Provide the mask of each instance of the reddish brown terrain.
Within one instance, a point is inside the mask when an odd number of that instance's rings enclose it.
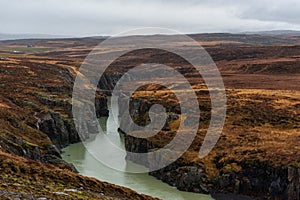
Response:
[[[203,159],[198,158],[198,152],[206,132],[207,126],[210,120],[210,102],[207,89],[202,79],[197,76],[187,63],[172,63],[172,54],[148,50],[140,52],[132,52],[113,63],[98,85],[105,90],[111,90],[115,84],[112,80],[118,79],[125,72],[133,66],[151,61],[168,64],[179,71],[188,78],[197,94],[202,114],[198,134],[190,149],[177,161],[163,169],[150,174],[182,190],[214,194],[221,193],[237,193],[261,198],[286,199],[299,199],[300,135],[300,37],[284,35],[280,36],[239,35],[221,34],[190,35],[208,51],[221,73],[226,88],[227,102],[227,117],[221,137],[213,151]],[[0,196],[9,199],[16,197],[29,198],[34,197],[102,199],[152,199],[129,190],[75,174],[73,166],[63,161],[60,156],[60,149],[72,143],[80,141],[72,120],[71,105],[72,87],[80,66],[86,56],[102,39],[92,38],[76,39],[22,40],[0,42],[0,86],[1,90],[0,103],[0,162],[1,174]],[[136,121],[143,124],[148,117],[147,110],[153,103],[158,102],[168,107],[176,115],[181,115],[176,110],[177,100],[170,91],[156,86],[148,85],[135,93],[131,100],[140,102],[143,98],[146,105],[131,108],[139,111]],[[126,148],[133,151],[150,151],[153,147],[157,148],[167,144],[177,131],[180,117],[175,119],[156,136],[143,141],[126,135]],[[96,98],[97,116],[107,115],[105,94],[100,92]],[[74,188],[76,192],[69,191]]]
[[[77,174],[75,168],[61,159],[60,149],[72,143],[79,142],[80,138],[76,132],[71,113],[71,98],[72,84],[81,60],[66,57],[60,58],[45,56],[38,56],[42,51],[62,55],[65,48],[70,49],[68,40],[56,41],[58,45],[53,48],[51,42],[42,41],[43,45],[30,48],[23,45],[21,41],[12,41],[18,44],[8,44],[11,42],[1,42],[0,49],[0,85],[1,89],[0,104],[0,168],[1,172],[0,179],[0,199],[36,199],[40,198],[55,199],[154,199],[150,197],[139,194],[129,189],[103,182]],[[99,115],[107,115],[105,104],[106,100],[103,95],[97,95],[97,102],[102,106],[98,110]],[[12,53],[13,49],[25,52],[21,54]]]

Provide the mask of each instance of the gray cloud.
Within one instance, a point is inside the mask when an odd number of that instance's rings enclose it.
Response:
[[[239,1],[229,0],[225,1],[219,0],[199,0],[181,1],[153,0],[151,1],[143,0],[43,0],[0,0],[1,4],[0,11],[0,33],[37,33],[67,35],[101,35],[114,34],[127,29],[152,26],[175,29],[182,32],[224,32],[247,31],[279,29],[293,29],[300,30],[300,1],[296,0],[287,0],[283,1],[275,0],[265,0]]]

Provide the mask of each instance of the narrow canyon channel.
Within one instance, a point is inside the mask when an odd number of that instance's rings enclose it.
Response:
[[[100,180],[119,185],[135,190],[135,191],[165,200],[212,200],[211,196],[200,194],[180,191],[173,187],[145,173],[136,173],[138,174],[120,172],[106,166],[96,159],[94,157],[85,147],[82,142],[81,143],[73,144],[63,149],[62,157],[66,161],[74,164],[79,173],[86,176],[93,177]],[[124,148],[124,144],[117,130],[118,128],[118,123],[114,121],[114,119],[111,114],[113,106],[118,106],[117,102],[108,99],[108,106],[110,114],[109,117],[103,117],[99,119],[100,125],[105,132],[102,134],[106,134],[110,138],[113,143],[121,148]],[[86,143],[92,151],[101,151],[109,156],[110,153],[110,149],[101,149],[101,137],[104,135],[97,134]],[[129,167],[144,167],[126,161],[124,152],[124,162],[124,168]]]

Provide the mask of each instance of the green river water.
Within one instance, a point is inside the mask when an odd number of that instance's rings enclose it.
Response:
[[[93,156],[89,151],[88,152],[82,142],[81,143],[73,144],[65,148],[62,155],[63,159],[68,162],[73,163],[77,170],[83,175],[96,178],[100,180],[119,185],[135,190],[135,191],[165,200],[211,200],[211,196],[200,194],[180,191],[173,187],[145,173],[139,174],[120,172],[106,166],[96,159]],[[121,148],[124,148],[124,144],[117,131],[118,124],[114,122],[113,117],[111,117],[99,119],[99,123],[109,137],[113,143]],[[110,149],[101,149],[101,134],[97,134],[86,143],[93,152],[99,151],[109,155],[110,153]],[[143,167],[138,165],[125,161],[125,153],[120,159],[124,160],[123,168],[130,167]],[[112,102],[111,106],[117,106],[117,102]],[[111,114],[111,107],[109,104],[109,110]]]

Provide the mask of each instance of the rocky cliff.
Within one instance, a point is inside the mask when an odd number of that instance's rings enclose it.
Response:
[[[72,117],[71,93],[74,79],[74,75],[71,70],[55,65],[51,65],[52,71],[44,74],[42,70],[46,70],[48,65],[37,65],[33,62],[22,61],[33,71],[38,69],[41,77],[37,79],[32,78],[32,82],[26,81],[20,81],[18,87],[13,80],[6,80],[6,89],[4,89],[4,95],[1,100],[3,105],[1,112],[3,116],[3,122],[7,126],[1,131],[5,131],[1,141],[3,150],[18,155],[48,163],[63,164],[69,165],[62,160],[60,156],[60,150],[70,144],[78,142],[82,139],[86,139],[90,135],[80,138],[76,130]],[[107,104],[107,100],[105,95],[98,93],[95,99],[95,106],[97,117],[108,116]],[[38,142],[34,136],[28,138],[29,133],[38,135],[38,138],[44,138]],[[84,124],[89,131],[96,128],[90,124]],[[47,77],[48,84],[42,84],[43,76]],[[17,67],[5,72],[9,74],[17,70]],[[16,93],[11,93],[10,88],[15,89]],[[26,79],[25,75],[19,79]],[[60,84],[55,84],[55,82],[60,82]],[[87,110],[92,110],[92,108],[87,108]],[[16,137],[16,132],[20,133]]]
[[[201,130],[188,151],[179,159],[175,162],[164,168],[149,174],[181,190],[185,191],[214,194],[221,193],[230,193],[247,195],[260,199],[284,199],[299,200],[300,196],[300,171],[296,149],[290,149],[286,147],[284,143],[289,145],[289,141],[284,141],[280,144],[276,143],[267,150],[271,157],[267,158],[266,148],[267,138],[262,136],[269,133],[263,128],[266,123],[284,127],[294,126],[298,127],[298,118],[295,120],[289,110],[284,110],[273,105],[267,108],[265,103],[257,103],[255,100],[259,98],[263,102],[266,97],[270,103],[270,96],[261,96],[256,93],[256,97],[248,97],[248,103],[247,110],[253,109],[252,116],[247,115],[245,110],[235,108],[241,99],[246,100],[244,95],[237,97],[236,91],[230,91],[228,94],[229,101],[227,121],[224,128],[223,134],[217,145],[209,156],[203,159],[199,159],[194,151],[198,149],[201,144],[198,140],[203,137]],[[166,106],[170,116],[178,116],[176,117],[168,117],[164,129],[157,135],[148,139],[133,137],[121,131],[125,136],[125,144],[126,150],[130,152],[143,153],[150,152],[162,147],[170,141],[170,137],[165,137],[165,135],[172,134],[174,121],[178,120],[180,113],[172,111],[170,104],[162,104]],[[145,124],[149,123],[148,111],[152,104],[159,101],[153,96],[144,99],[135,94],[131,101],[130,108],[131,117],[136,123]],[[127,159],[151,168],[152,157],[141,160],[140,157],[133,157],[129,153]],[[238,122],[243,116],[245,121],[240,125],[245,127],[239,129],[229,128],[233,124],[239,124]],[[272,132],[280,141],[285,133],[281,128],[281,132]],[[295,129],[289,129],[288,134],[297,142],[298,134],[293,135]],[[121,124],[131,126],[126,119],[121,117]],[[169,159],[165,157],[155,158],[160,160]],[[203,124],[207,123],[206,118],[202,118]],[[287,151],[291,151],[283,154],[279,151]],[[255,109],[262,107],[259,112]],[[258,145],[261,142],[265,144],[262,146]],[[205,111],[200,114],[205,115]],[[273,130],[269,127],[268,131]],[[281,121],[285,118],[285,122]],[[247,133],[244,129],[248,129]],[[248,140],[244,140],[246,136]]]
[[[154,199],[148,196],[141,195],[129,189],[121,187],[82,176],[76,173],[76,169],[70,164],[65,162],[61,157],[61,148],[73,143],[79,142],[81,139],[76,131],[72,116],[71,107],[71,102],[73,81],[76,74],[76,69],[71,61],[65,62],[61,65],[61,61],[57,61],[52,59],[42,58],[42,63],[39,57],[22,57],[18,58],[10,58],[4,61],[0,61],[0,72],[1,74],[0,85],[1,94],[0,99],[0,193],[1,199],[121,199]],[[106,102],[106,96],[99,93],[95,98],[95,107],[97,111],[97,116],[107,116],[108,112]],[[94,127],[86,126],[87,130]]]
[[[298,200],[300,196],[299,182],[300,174],[300,169],[297,167],[290,167],[286,166],[277,168],[264,163],[254,163],[252,164],[240,163],[243,169],[238,172],[233,171],[224,173],[221,168],[217,177],[213,178],[209,177],[205,171],[205,167],[202,167],[194,163],[192,164],[187,163],[179,159],[178,161],[158,171],[150,172],[151,175],[183,191],[202,193],[206,194],[227,193],[231,193],[247,195],[261,199],[267,198],[276,199],[292,199]],[[131,136],[125,136],[125,140],[126,150],[131,152],[142,153],[150,152],[154,150],[156,145],[150,142],[145,139],[135,138]],[[127,157],[127,159],[143,165],[150,166],[152,161],[151,159],[147,160],[140,160],[139,158],[131,157]],[[159,160],[166,158],[157,158]]]

